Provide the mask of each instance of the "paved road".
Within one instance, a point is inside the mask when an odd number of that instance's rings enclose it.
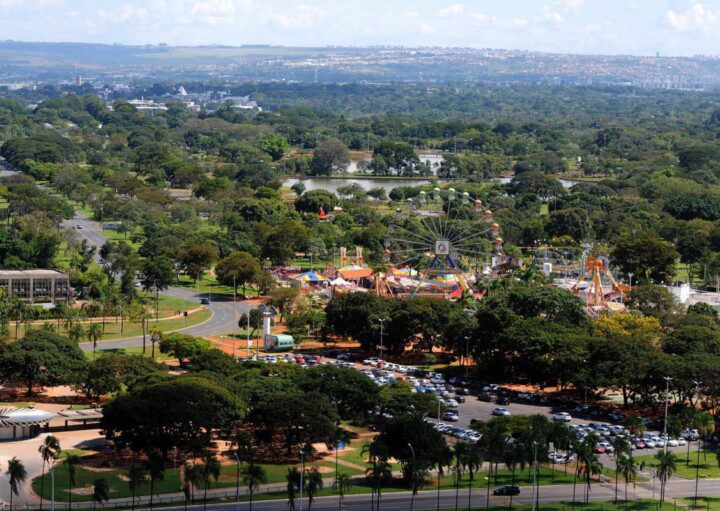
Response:
[[[437,490],[420,491],[413,499],[411,492],[386,493],[382,495],[380,510],[389,511],[454,509],[456,504],[456,494],[454,490],[442,490],[439,494],[439,507]],[[365,511],[371,509],[369,494],[346,496],[340,506],[338,496],[320,497],[315,499],[312,508],[321,511]],[[584,501],[585,486],[579,482],[575,488],[571,485],[541,486],[539,490],[539,502],[571,502],[574,494],[576,502]],[[666,500],[670,502],[677,498],[694,496],[695,487],[693,480],[672,479],[667,483]],[[651,482],[628,486],[628,496],[629,500],[659,498],[659,485],[655,485],[655,491]],[[589,501],[611,501],[615,494],[614,484],[610,482],[599,484],[593,484],[588,497]],[[256,500],[253,504],[253,509],[260,511],[287,511],[288,505],[287,498],[272,500]],[[482,476],[478,481],[479,487],[472,492],[470,506],[475,509],[486,507],[487,491]],[[698,492],[698,496],[711,496],[720,494],[720,480],[700,481]],[[245,511],[250,509],[248,502],[237,503],[228,502],[217,504],[210,504],[206,507],[215,511]],[[532,500],[532,487],[522,487],[520,495],[513,498],[513,504],[530,504]],[[169,511],[199,510],[203,508],[202,504],[187,506],[180,504],[162,508]],[[468,509],[468,490],[461,490],[457,496],[458,509]],[[510,503],[510,497],[497,497],[490,495],[490,506],[500,506],[507,507]],[[624,498],[624,484],[619,484],[619,497]],[[295,498],[295,508],[300,510],[300,500]],[[304,499],[302,508],[307,510],[307,499]],[[146,504],[137,506],[138,510],[147,508]],[[55,507],[62,508],[62,503]]]
[[[203,323],[183,329],[181,332],[201,337],[221,334],[238,328],[238,322],[242,314],[253,307],[243,302],[236,302],[221,300],[211,297],[211,303],[205,305],[212,313],[211,318]],[[97,222],[87,218],[81,212],[77,211],[74,218],[63,222],[62,227],[75,229],[79,237],[86,239],[90,245],[100,248],[108,239],[101,233],[101,225]],[[137,337],[110,341],[103,341],[98,344],[98,349],[114,349],[142,346],[142,336]],[[193,290],[180,287],[169,287],[163,294],[196,303],[200,302],[201,296]],[[88,351],[92,350],[92,343],[80,343],[81,349]],[[202,294],[202,298],[207,298],[207,294]],[[78,229],[78,225],[83,227]]]

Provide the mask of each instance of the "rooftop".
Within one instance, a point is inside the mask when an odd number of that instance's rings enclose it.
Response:
[[[0,279],[7,278],[34,278],[67,277],[67,274],[55,270],[47,269],[17,270],[4,270],[0,269]]]

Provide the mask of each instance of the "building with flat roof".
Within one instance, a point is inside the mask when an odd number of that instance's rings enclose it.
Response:
[[[58,271],[46,269],[35,269],[31,270],[0,270],[0,288],[4,288],[7,293],[29,303],[54,303],[68,300],[70,291],[69,275]]]

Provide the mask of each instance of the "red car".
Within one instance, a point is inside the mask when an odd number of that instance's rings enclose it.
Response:
[[[642,449],[646,447],[646,444],[641,440],[637,440],[635,443],[635,447],[639,449]]]
[[[606,452],[606,451],[605,447],[601,445],[598,445],[595,450],[597,452],[595,453],[602,454]]]

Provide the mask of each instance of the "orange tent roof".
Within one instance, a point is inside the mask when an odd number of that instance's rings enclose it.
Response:
[[[365,278],[370,276],[373,274],[373,270],[370,268],[364,268],[361,267],[357,268],[339,269],[338,272],[343,278],[348,279],[352,279]]]

